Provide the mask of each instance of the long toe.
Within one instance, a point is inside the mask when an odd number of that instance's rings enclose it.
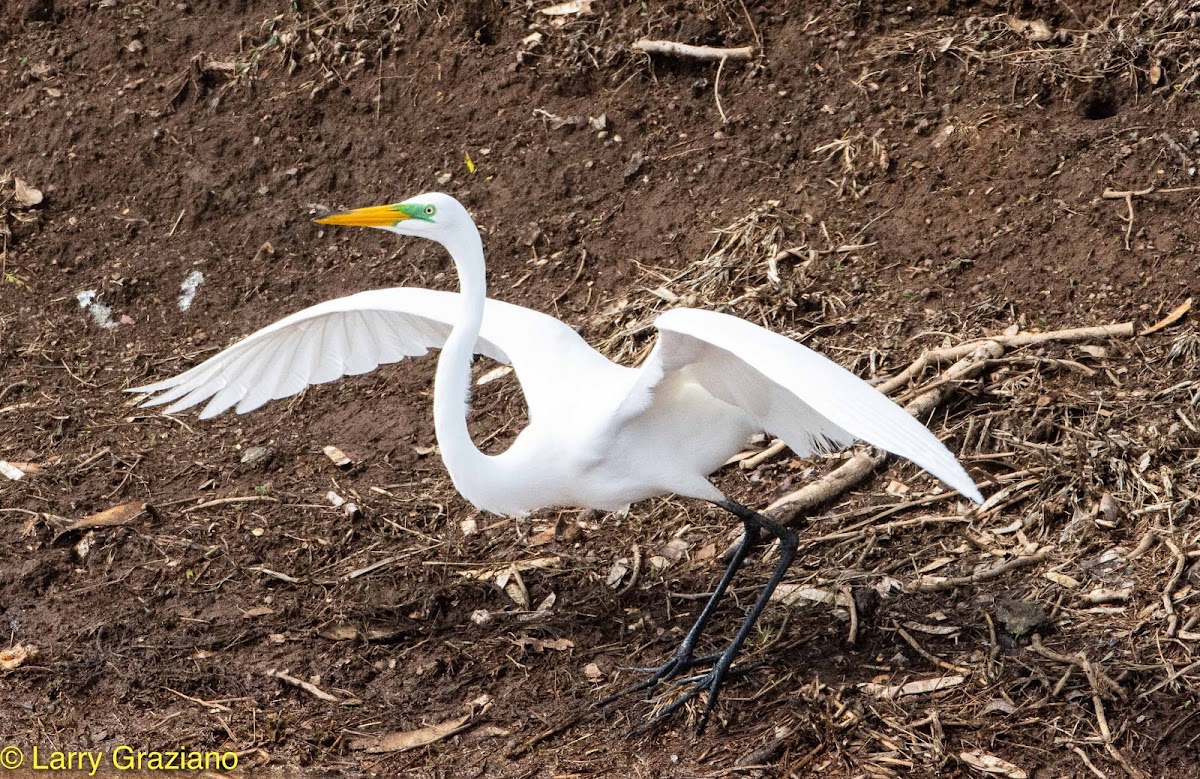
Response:
[[[666,662],[658,667],[650,668],[634,668],[635,672],[648,674],[647,678],[621,690],[597,702],[595,707],[603,707],[625,696],[653,688],[661,683],[674,680],[682,674],[699,664],[712,663],[719,655],[696,658],[678,652]]]
[[[696,657],[681,658],[677,655],[667,662],[657,667],[640,667],[631,669],[638,673],[648,674],[656,681],[669,681],[676,678],[682,673],[697,667],[713,665],[721,657],[721,653],[713,653]]]
[[[669,686],[669,691],[681,691],[679,695],[656,710],[645,723],[631,731],[630,735],[640,735],[646,733],[669,718],[703,693],[707,693],[704,704],[697,719],[695,731],[697,736],[703,733],[717,702],[720,691],[726,681],[744,676],[752,670],[753,666],[731,666],[728,662],[724,662],[725,654],[716,655],[716,663],[714,667],[702,674],[683,678],[675,678]],[[670,692],[666,692],[661,698],[666,698]]]

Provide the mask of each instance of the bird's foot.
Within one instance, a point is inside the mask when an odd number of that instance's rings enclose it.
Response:
[[[648,674],[647,678],[621,690],[597,702],[595,707],[603,707],[625,696],[653,688],[662,683],[674,680],[683,674],[699,666],[711,665],[720,658],[720,653],[695,657],[686,647],[680,647],[668,661],[657,667],[633,668],[635,672]]]
[[[659,698],[665,698],[675,691],[682,691],[679,696],[654,712],[647,722],[631,731],[631,735],[642,735],[663,722],[701,694],[707,692],[704,707],[696,724],[696,735],[701,734],[716,703],[719,691],[726,680],[743,676],[750,671],[752,667],[732,666],[733,655],[728,651],[699,656],[695,656],[681,647],[670,659],[658,667],[634,669],[649,674],[647,678],[598,702],[597,707],[605,706],[624,696],[650,689],[665,684],[669,685]],[[705,672],[697,675],[685,676],[688,671],[705,666],[713,666]]]
[[[694,699],[707,691],[705,701],[695,725],[695,735],[701,735],[716,704],[720,690],[726,680],[742,676],[749,672],[749,667],[732,667],[732,655],[727,652],[701,658],[696,658],[693,667],[703,661],[711,662],[714,666],[700,675],[672,679],[668,693],[664,693],[664,698],[671,691],[683,691],[680,695],[654,712],[648,721],[631,731],[631,735],[643,735],[673,715]]]

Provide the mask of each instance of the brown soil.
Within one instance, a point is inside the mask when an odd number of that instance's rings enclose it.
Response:
[[[0,734],[19,747],[236,750],[243,768],[449,776],[979,775],[970,753],[994,755],[1038,777],[1104,775],[1195,776],[1200,680],[1195,653],[1200,580],[1193,380],[1200,341],[1189,323],[1092,351],[1052,346],[1025,353],[967,384],[932,422],[982,481],[1037,467],[1041,475],[986,522],[959,524],[953,501],[897,514],[941,518],[906,530],[807,545],[788,582],[884,594],[848,644],[847,609],[819,603],[772,607],[749,648],[758,669],[727,690],[707,735],[695,742],[685,715],[648,737],[624,737],[651,709],[637,698],[596,713],[586,708],[668,654],[718,570],[733,527],[719,511],[684,501],[650,501],[623,517],[543,511],[527,523],[476,515],[455,493],[432,446],[430,358],[312,389],[295,399],[205,422],[136,409],[122,389],[175,373],[282,315],[330,297],[384,285],[454,287],[442,249],[360,230],[320,231],[309,219],[323,209],[392,201],[437,188],[460,197],[484,228],[493,296],[556,314],[627,360],[652,334],[627,332],[667,303],[650,292],[660,286],[797,336],[866,376],[892,373],[925,349],[1018,327],[1032,331],[1163,317],[1193,292],[1200,236],[1193,186],[1200,152],[1191,27],[1182,4],[1120,2],[1097,17],[1055,2],[810,3],[796,1],[594,3],[591,14],[551,18],[524,4],[498,2],[9,0],[0,11],[0,208],[0,460],[43,465],[19,483],[0,478],[0,611],[13,643],[36,644],[41,655],[1,678]],[[934,488],[910,466],[895,464],[850,498],[815,517],[802,536],[823,536]],[[786,458],[719,476],[722,487],[761,507],[811,478],[813,464]],[[955,625],[953,632],[910,632],[929,653],[972,672],[958,688],[884,701],[860,689],[862,682],[902,683],[945,673],[901,638],[904,623]],[[954,577],[1029,542],[1051,551],[1046,561],[987,582],[930,593],[899,591],[926,570]],[[716,64],[635,56],[628,45],[645,35],[721,47],[761,42],[764,55],[745,63]],[[482,695],[492,700],[464,732],[412,751],[372,754],[361,739],[456,719]],[[501,448],[521,422],[516,384],[502,380],[477,395],[476,435]],[[552,607],[531,617],[482,571],[547,556],[553,563],[521,573],[533,608],[553,593]],[[709,633],[711,648],[727,639],[770,565],[755,559]],[[1053,652],[1087,658],[1094,675],[1034,651],[1030,631],[1007,631],[1013,602],[1046,610],[1034,627]],[[58,535],[70,522],[130,501],[152,507],[124,525]],[[716,247],[727,247],[721,282],[689,288],[679,278]],[[644,560],[629,592],[605,584],[616,559]],[[111,309],[115,328],[100,328],[75,298],[90,289]],[[194,269],[206,275],[188,312],[177,307],[181,282]],[[1042,19],[1056,36],[1029,42],[1007,22]],[[804,247],[769,285],[765,260],[788,246]],[[1129,586],[1131,594],[1099,605],[1081,603],[1079,593]],[[332,702],[271,676],[274,669],[316,684]],[[35,207],[17,200],[13,176],[43,191]],[[331,489],[363,509],[353,520],[328,504]],[[355,461],[340,471],[321,452],[332,443]],[[1161,540],[1135,559],[1126,554],[1152,529]],[[1169,188],[1124,202],[1102,191]],[[1096,523],[1105,493],[1118,506],[1116,521]],[[248,447],[270,447],[267,462],[242,463]],[[894,479],[913,490],[901,499],[884,492]],[[1078,593],[1054,583],[1055,573],[1080,582]],[[224,496],[255,500],[194,509]]]

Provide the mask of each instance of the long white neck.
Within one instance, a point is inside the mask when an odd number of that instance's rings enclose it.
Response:
[[[459,278],[462,304],[457,321],[443,348],[437,364],[434,393],[434,414],[435,430],[442,458],[458,491],[473,502],[492,474],[493,460],[474,445],[467,427],[466,416],[469,409],[470,369],[482,323],[486,299],[486,281],[481,238],[475,229],[460,233],[443,244],[452,256]]]

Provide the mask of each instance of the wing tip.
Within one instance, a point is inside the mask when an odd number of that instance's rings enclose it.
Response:
[[[982,505],[985,501],[981,492],[973,481],[968,481],[969,486],[961,486],[956,488],[958,492],[969,499],[977,505]]]
[[[150,395],[170,388],[174,385],[167,380],[137,387],[123,389],[122,392],[129,394],[143,394]]]

